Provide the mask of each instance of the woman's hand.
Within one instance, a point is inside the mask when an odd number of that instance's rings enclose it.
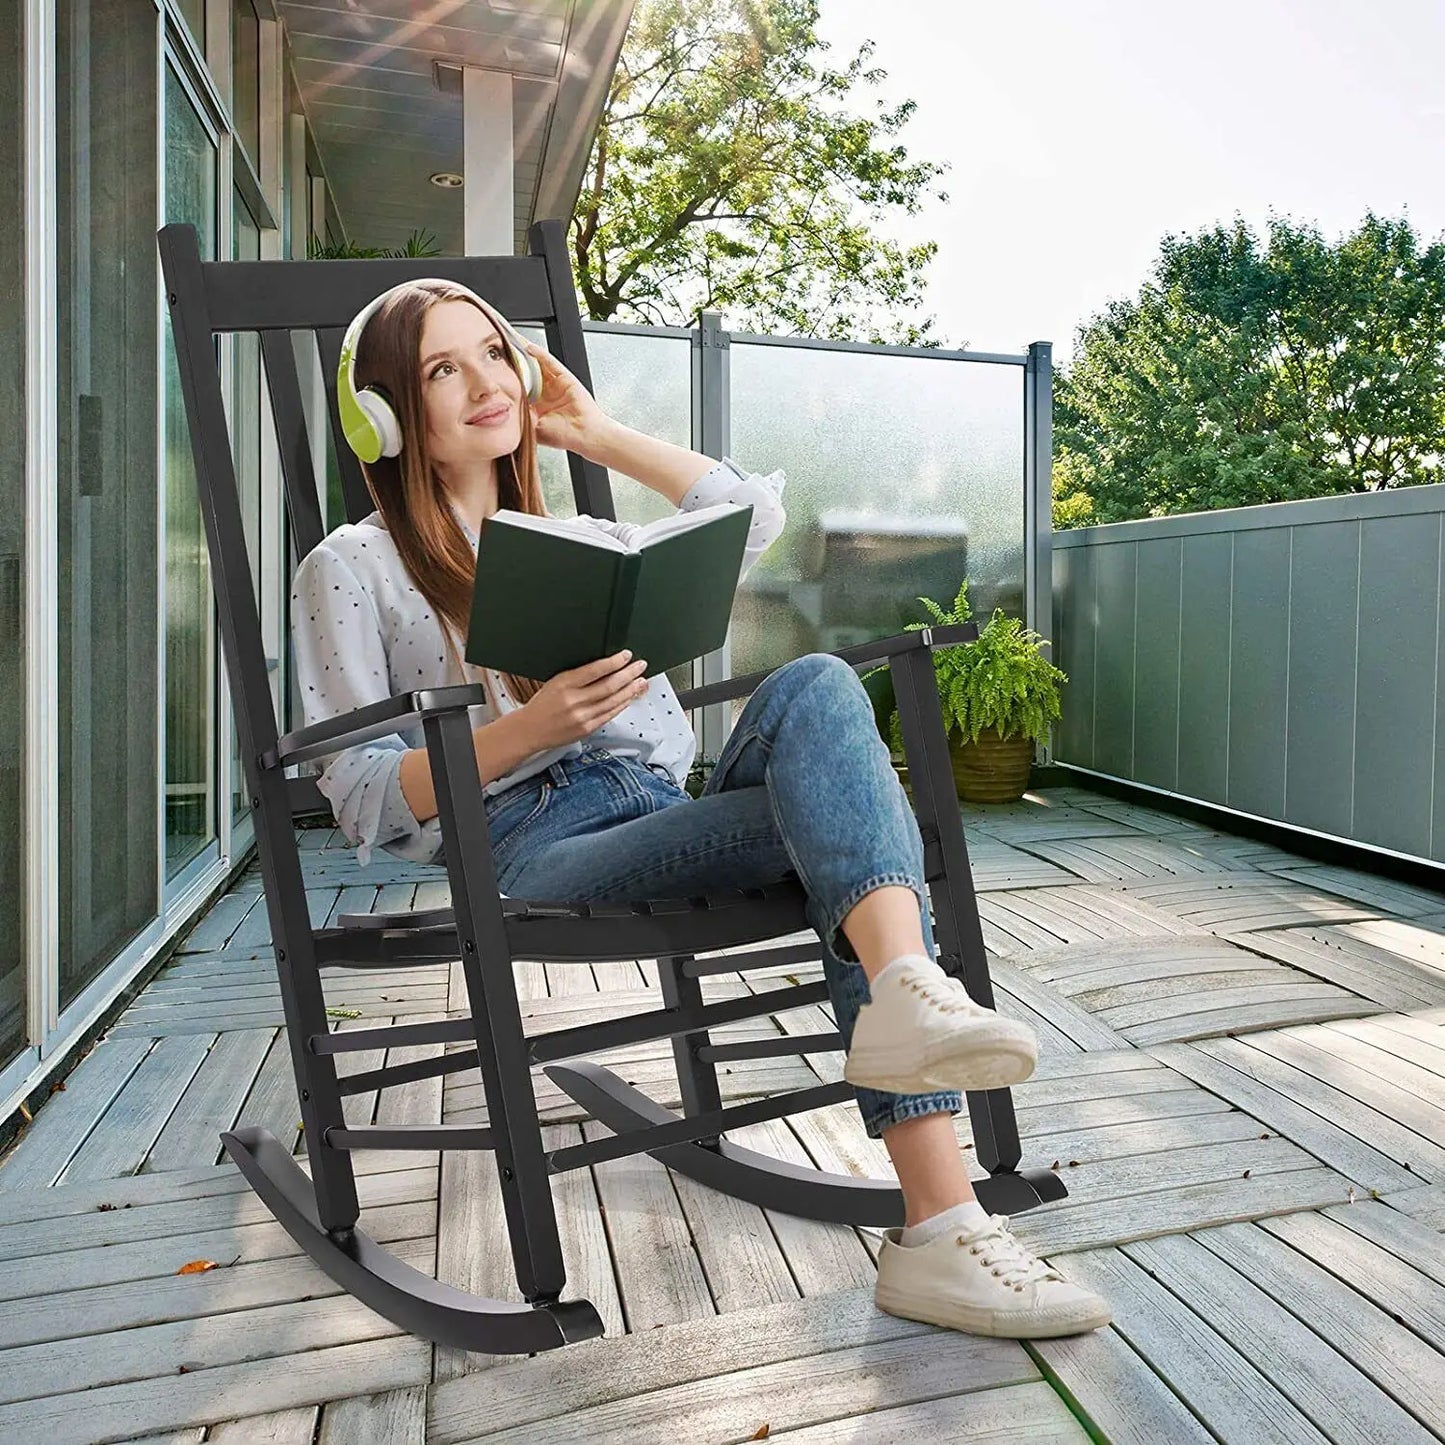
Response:
[[[582,383],[546,349],[527,341],[527,350],[537,361],[542,371],[542,389],[540,397],[533,405],[538,442],[542,445],[570,451],[592,460],[614,425]]]
[[[648,684],[642,675],[647,665],[645,660],[629,661],[631,653],[624,651],[582,666],[555,674],[518,711],[530,719],[536,752],[582,739],[615,717],[647,689]]]

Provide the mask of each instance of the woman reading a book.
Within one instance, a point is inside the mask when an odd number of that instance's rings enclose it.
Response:
[[[907,1205],[905,1229],[887,1232],[879,1259],[878,1304],[891,1312],[979,1333],[1018,1337],[1067,1334],[1106,1323],[1108,1306],[1034,1257],[976,1201],[950,1119],[962,1106],[961,1090],[1012,1086],[1033,1072],[1037,1048],[1029,1028],[976,1005],[934,960],[920,835],[857,674],[828,654],[808,654],[774,671],[746,703],[698,799],[683,790],[697,744],[665,674],[645,678],[646,658],[607,656],[540,682],[463,663],[480,528],[500,508],[544,514],[536,448],[565,448],[640,482],[684,512],[720,503],[753,507],[743,574],[782,532],[781,477],[762,477],[618,424],[553,356],[519,338],[483,300],[455,284],[425,280],[394,288],[353,323],[355,383],[385,400],[391,414],[364,470],[377,509],[360,523],[338,527],[300,565],[292,594],[297,668],[307,724],[408,690],[482,681],[489,704],[474,710],[473,735],[500,887],[513,896],[576,901],[631,901],[696,895],[799,876],[824,948],[824,970],[865,1128],[888,1147]],[[437,861],[442,837],[421,729],[357,746],[330,759],[319,784],[364,863],[377,845],[408,859]],[[629,524],[577,519],[626,539]]]

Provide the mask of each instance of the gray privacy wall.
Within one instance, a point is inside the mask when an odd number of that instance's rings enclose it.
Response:
[[[1053,660],[1069,675],[1051,751],[1054,761],[1412,857],[1445,862],[1445,735],[1440,727],[1443,484],[1340,496],[1062,531],[1053,534]]]

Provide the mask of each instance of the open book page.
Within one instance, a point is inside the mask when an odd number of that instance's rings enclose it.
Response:
[[[533,515],[503,508],[492,515],[491,521],[573,539],[619,553],[638,552],[652,543],[693,529],[737,509],[736,503],[726,502],[687,512],[679,512],[643,525],[629,528],[630,538],[626,541],[601,530],[576,517],[566,518]]]

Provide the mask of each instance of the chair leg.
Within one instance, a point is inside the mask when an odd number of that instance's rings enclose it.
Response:
[[[672,1037],[672,1041],[684,1118],[722,1108],[716,1064],[700,1059],[697,1051],[711,1043],[709,1030],[700,1030]],[[690,956],[658,957],[659,982],[665,1006],[669,1008],[693,1009],[702,1007],[703,997],[699,979],[684,974],[683,965],[692,961]],[[715,1149],[719,1142],[718,1135],[695,1140],[697,1147]]]
[[[439,802],[446,861],[470,1007],[518,1286],[526,1299],[536,1304],[557,1301],[566,1278],[509,946],[487,828],[483,795],[469,721],[465,713],[426,717],[424,730]]]
[[[962,979],[971,997],[986,1008],[995,1006],[967,846],[950,766],[932,659],[929,651],[919,650],[892,658],[891,672],[919,821],[935,827],[943,859],[942,876],[929,884],[941,966],[949,973]],[[978,1162],[991,1174],[1015,1173],[1023,1156],[1011,1094],[1006,1088],[966,1095]]]

